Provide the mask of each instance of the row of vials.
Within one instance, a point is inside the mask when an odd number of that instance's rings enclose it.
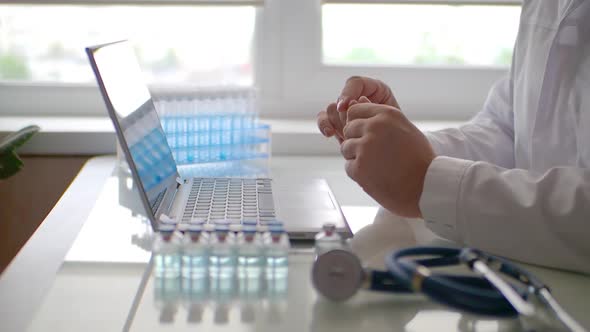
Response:
[[[261,301],[273,304],[281,303],[286,295],[288,283],[288,254],[290,246],[288,236],[280,223],[275,223],[262,232],[257,229],[256,225],[246,222],[238,233],[231,231],[226,224],[216,224],[214,230],[208,231],[204,230],[202,225],[188,225],[181,233],[175,225],[162,225],[153,243],[154,270],[154,301],[160,312],[160,323],[172,323],[180,306],[186,307],[188,322],[197,323],[201,321],[204,312],[210,307],[216,323],[227,322],[232,305],[239,305],[244,320],[249,321],[253,319],[253,310]]]
[[[183,232],[178,232],[175,225],[162,224],[153,244],[152,250],[155,261],[154,273],[156,277],[173,278],[181,276],[187,278],[200,277],[205,267],[210,275],[229,277],[233,275],[238,267],[246,273],[255,273],[260,267],[269,266],[276,267],[287,266],[290,245],[288,236],[281,223],[270,224],[265,232],[260,232],[255,224],[244,223],[239,232],[230,231],[229,226],[223,223],[216,224],[212,231],[206,231],[202,225],[196,224],[188,225]]]

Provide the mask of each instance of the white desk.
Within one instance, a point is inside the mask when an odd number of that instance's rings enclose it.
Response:
[[[160,300],[156,297],[154,283],[149,268],[150,253],[141,248],[150,229],[142,218],[132,216],[131,210],[118,204],[123,201],[126,206],[134,205],[133,198],[118,196],[125,186],[119,187],[118,176],[111,176],[115,163],[114,157],[101,157],[90,160],[43,223],[0,277],[0,331],[157,331],[164,330],[249,331],[253,330],[294,331],[357,331],[362,329],[396,331],[505,331],[518,330],[517,322],[510,320],[497,321],[450,311],[419,296],[406,295],[400,296],[362,292],[349,302],[337,305],[322,300],[311,287],[309,275],[312,258],[309,250],[295,250],[290,254],[288,282],[282,293],[245,299],[236,297],[224,299],[223,306],[218,306],[221,300],[209,298],[202,306],[202,312],[196,320],[189,313],[189,304],[179,296],[173,323],[159,322]],[[271,165],[274,178],[295,174],[327,178],[352,228],[360,228],[373,222],[377,204],[345,176],[340,158],[293,158],[273,158]],[[417,221],[379,216],[374,223],[362,229],[356,236],[355,247],[369,265],[381,266],[382,254],[393,248],[439,241]],[[556,297],[570,313],[586,327],[590,327],[587,306],[590,302],[590,278],[572,273],[527,266],[534,273],[551,286]]]

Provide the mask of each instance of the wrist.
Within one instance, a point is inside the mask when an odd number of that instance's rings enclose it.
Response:
[[[435,153],[430,153],[432,154],[427,155],[423,161],[419,165],[416,169],[416,176],[415,174],[416,183],[414,188],[415,195],[413,196],[414,200],[413,199],[412,205],[415,209],[415,218],[424,218],[419,204],[424,190],[425,182],[428,171],[433,161],[436,157]]]

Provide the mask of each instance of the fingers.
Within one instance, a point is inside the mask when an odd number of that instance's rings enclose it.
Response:
[[[358,101],[354,99],[349,101],[349,108],[354,105],[356,104],[363,103],[371,103],[371,101],[365,96],[361,96],[358,100]]]
[[[345,139],[358,138],[362,137],[362,136],[365,132],[366,121],[364,121],[361,119],[356,119],[347,123],[345,126],[343,130],[343,134]]]
[[[384,105],[378,105],[370,103],[360,103],[352,106],[348,109],[347,114],[347,123],[352,121],[356,119],[367,119],[375,116],[380,113],[385,112],[392,111],[393,109],[392,107]]]
[[[345,118],[342,122],[339,112],[337,110],[336,105],[335,103],[331,103],[326,110],[328,119],[330,124],[334,131],[334,136],[335,134],[338,138],[343,139],[343,133],[342,135],[344,124],[346,123],[346,119]]]
[[[334,130],[328,118],[328,116],[326,111],[322,111],[318,113],[317,118],[317,124],[320,131],[324,136],[329,137],[330,137],[334,135]]]
[[[345,112],[340,112],[336,111],[337,114],[340,121],[339,123],[342,125],[342,129],[343,129],[347,122],[347,113]]]
[[[349,103],[349,107],[359,103],[370,103],[371,101],[365,96],[361,96],[358,101],[356,100],[351,100]],[[346,127],[347,119],[347,113],[345,112],[338,112],[340,116],[341,123],[345,124]]]
[[[327,110],[319,112],[317,116],[317,123],[318,127],[324,136],[330,137],[336,134],[337,129],[341,126],[339,118],[335,123],[331,120],[337,113],[336,108],[336,103],[331,103],[327,108]],[[332,116],[328,115],[332,113]]]
[[[367,96],[367,99],[374,103],[388,105],[400,109],[399,105],[395,99],[391,90],[385,83],[379,80],[367,77],[353,76],[347,80],[339,98],[338,97],[337,109],[340,113],[346,111],[350,106],[351,101],[358,100],[362,96]]]
[[[357,76],[352,76],[347,80],[339,98],[338,97],[337,110],[340,112],[344,112],[349,108],[349,104],[352,100],[356,100],[362,96],[364,88],[365,82],[368,79],[363,77]]]
[[[356,138],[352,138],[354,139],[346,139],[341,145],[341,153],[343,157],[347,160],[352,160],[356,158],[359,145],[360,145],[360,139]]]
[[[361,96],[359,99],[359,103],[371,103],[371,101],[365,96]]]

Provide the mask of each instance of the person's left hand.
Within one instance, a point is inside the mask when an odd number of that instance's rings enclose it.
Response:
[[[394,213],[404,217],[422,217],[419,206],[419,202],[422,192],[426,173],[435,155],[434,151],[426,138],[404,115],[401,111],[392,106],[370,103],[366,98],[360,102],[351,106],[348,110],[348,119],[343,131],[345,139],[341,146],[341,153],[347,161],[345,168],[348,175],[362,187],[365,191],[385,208]]]

